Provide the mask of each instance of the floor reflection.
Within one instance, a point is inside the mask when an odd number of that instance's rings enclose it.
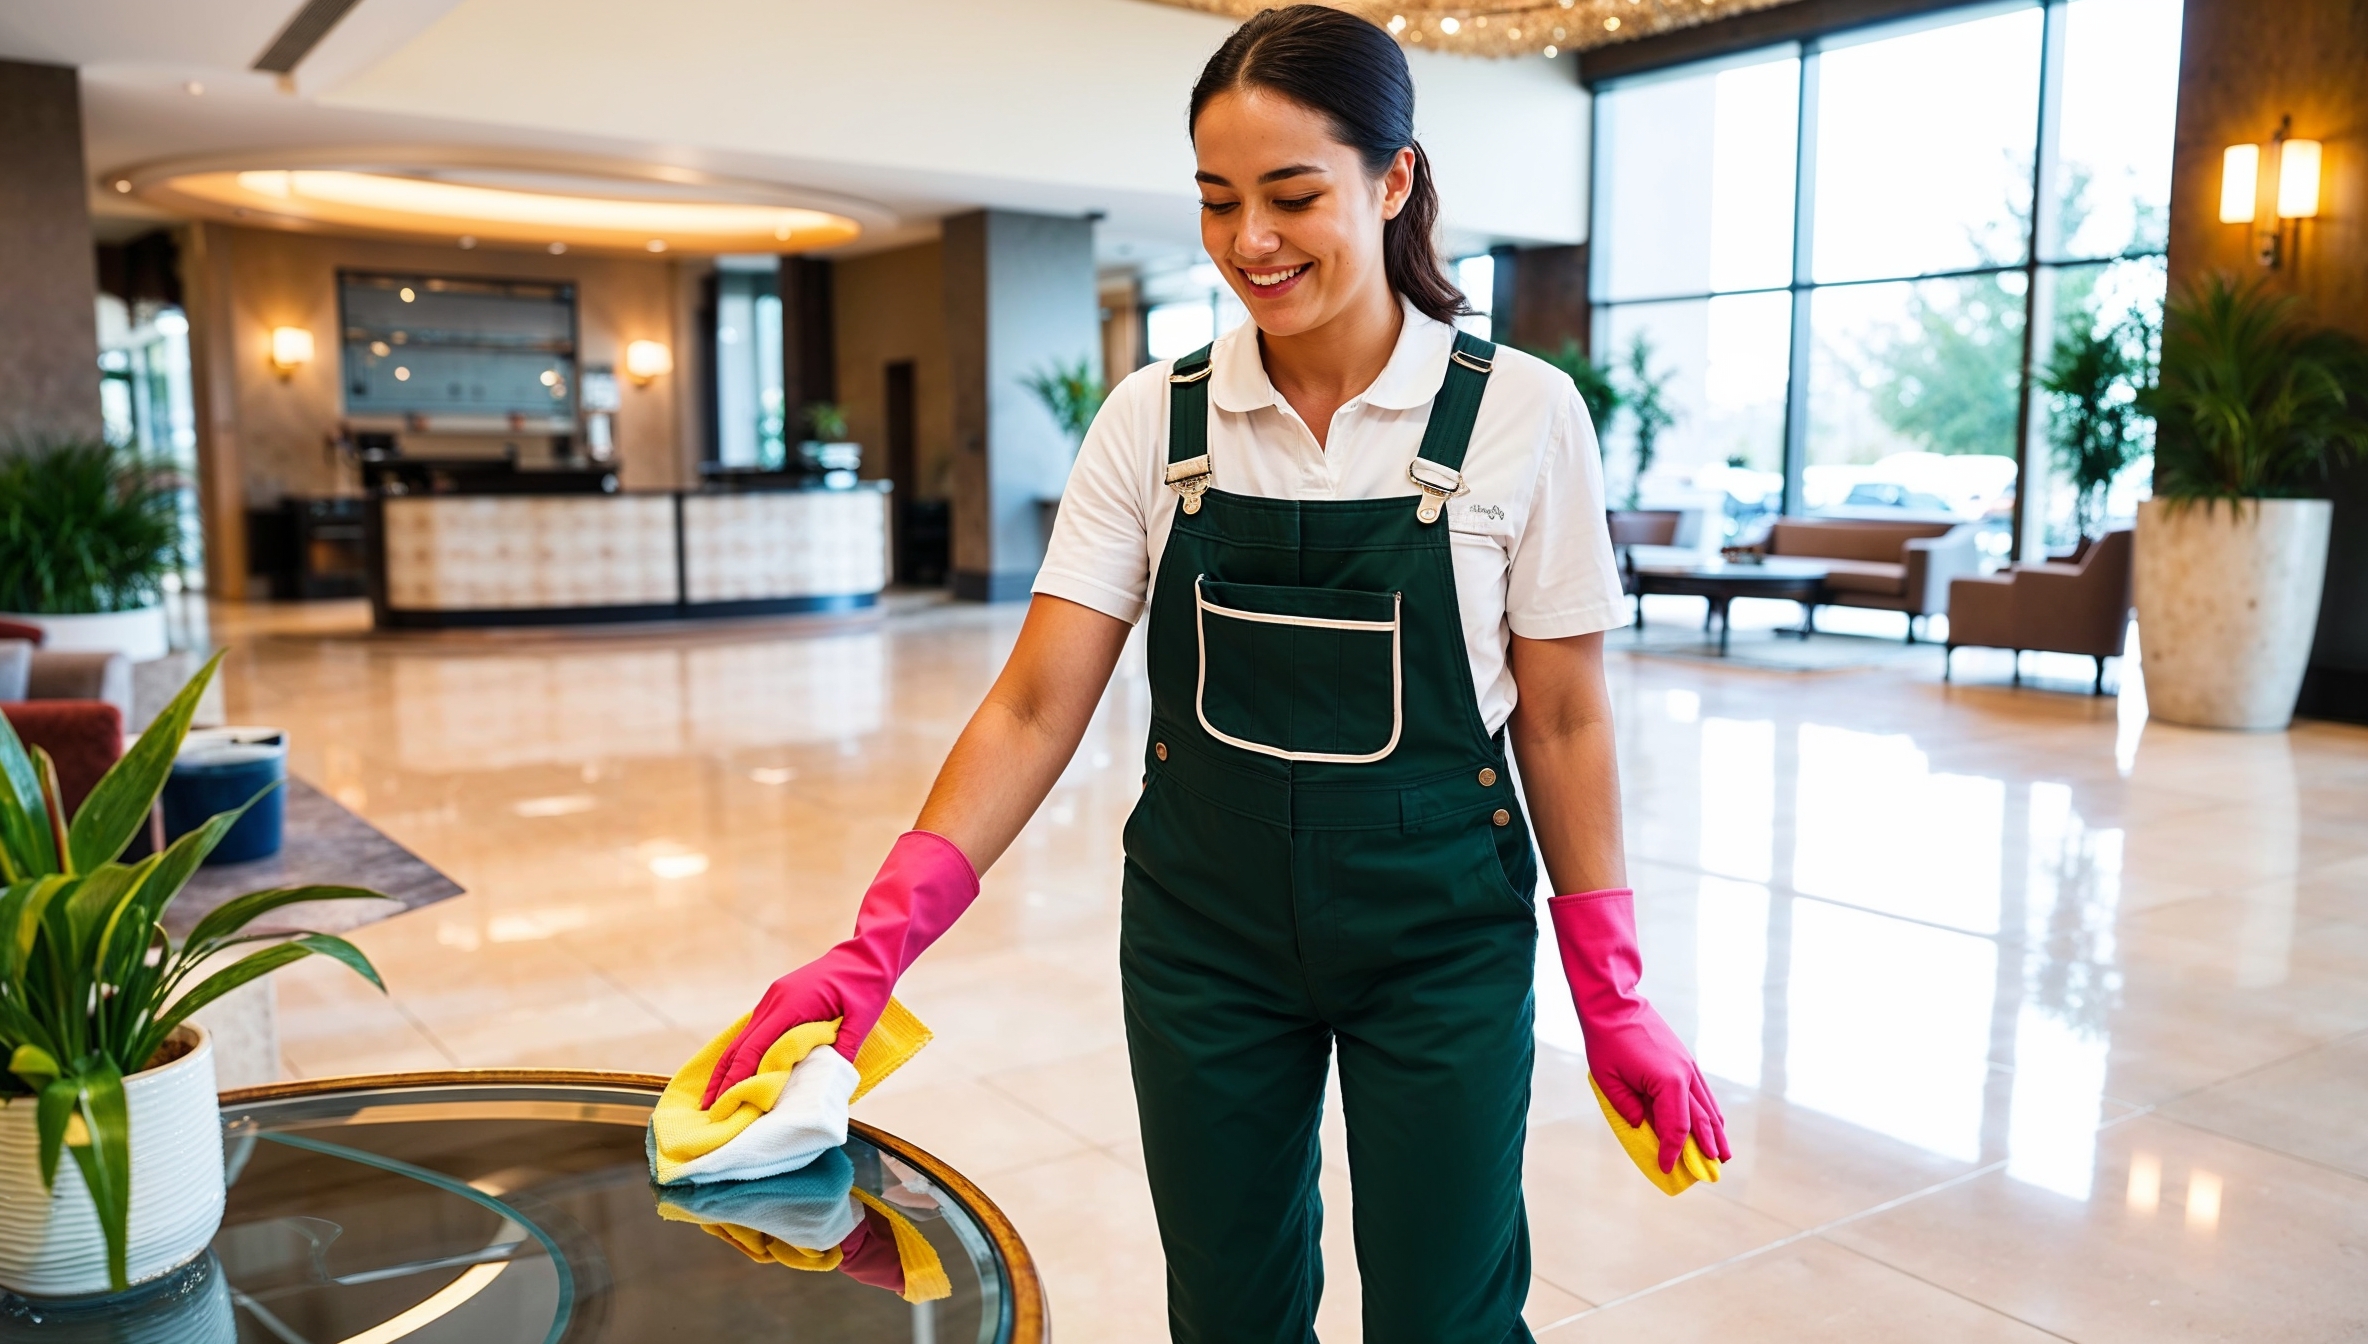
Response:
[[[1671,1201],[1628,1170],[1586,1089],[1583,1044],[1550,938],[1541,942],[1529,1189],[1537,1256],[1530,1315],[1546,1344],[1667,1324],[1752,1339],[2336,1339],[2368,1331],[2368,1292],[2341,1248],[2368,1242],[2368,849],[2368,731],[2313,724],[2282,735],[2207,734],[2148,722],[2134,665],[2119,699],[1941,680],[1938,649],[1865,672],[1782,674],[1619,652],[1610,661],[1648,994],[1697,1052],[1732,1120],[1739,1155],[1722,1182]],[[234,718],[289,727],[295,769],[458,877],[469,895],[357,935],[389,981],[388,997],[300,966],[281,979],[283,1056],[295,1074],[532,1064],[668,1071],[779,974],[827,945],[1010,645],[1020,612],[899,599],[885,617],[590,637],[372,639],[357,608],[218,612]],[[1115,974],[1119,829],[1138,796],[1147,697],[1133,650],[1079,751],[970,914],[899,987],[940,1040],[865,1103],[865,1115],[980,1180],[1043,1259],[1063,1335],[1122,1343],[1163,1339],[1161,1262],[1137,1149]],[[1325,1339],[1359,1337],[1343,1135],[1327,1127]]]

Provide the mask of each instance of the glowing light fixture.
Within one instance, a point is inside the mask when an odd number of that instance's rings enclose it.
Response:
[[[2257,144],[2229,145],[2224,151],[2219,216],[2221,223],[2249,224],[2255,220],[2260,151]]]
[[[270,362],[285,380],[295,369],[311,361],[315,352],[314,339],[311,330],[290,326],[280,326],[272,329],[270,340]]]
[[[464,238],[464,247],[486,242],[546,248],[556,255],[575,245],[648,254],[677,249],[705,252],[774,252],[794,235],[801,248],[826,248],[855,240],[863,228],[847,216],[786,205],[650,194],[647,186],[620,186],[617,195],[590,195],[345,169],[196,171],[132,187],[201,213],[217,211],[261,223],[275,221],[360,230]]]
[[[2277,194],[2277,214],[2282,219],[2316,218],[2319,210],[2322,146],[2318,140],[2288,139],[2282,143],[2279,158],[2279,178]]]
[[[2265,156],[2258,144],[2233,144],[2224,149],[2219,218],[2225,224],[2255,225],[2258,218],[2258,201],[2266,196],[2274,202],[2275,216],[2255,231],[2256,256],[2263,268],[2276,268],[2299,257],[2303,221],[2319,216],[2323,150],[2320,141],[2291,137],[2291,116],[2286,116],[2270,140],[2271,153]]]
[[[670,373],[674,367],[670,349],[665,343],[649,340],[636,340],[629,343],[625,357],[626,371],[637,385],[646,386],[657,377]]]

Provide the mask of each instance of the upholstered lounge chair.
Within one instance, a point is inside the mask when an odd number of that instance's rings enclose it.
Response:
[[[2104,694],[2105,659],[2122,655],[2131,611],[2133,533],[2123,528],[2086,543],[2067,560],[2017,565],[1997,575],[1956,579],[1950,589],[1947,655],[1951,660],[1956,646],[2006,647],[2016,653],[2014,684],[2020,685],[2020,652],[2034,650],[2089,656],[2096,661],[2093,694]]]

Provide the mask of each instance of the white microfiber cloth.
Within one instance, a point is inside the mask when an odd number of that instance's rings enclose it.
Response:
[[[691,1182],[752,1181],[793,1171],[847,1142],[849,1105],[922,1048],[930,1038],[927,1028],[892,998],[852,1063],[831,1046],[838,1021],[800,1024],[767,1048],[755,1074],[725,1090],[710,1108],[698,1103],[718,1060],[748,1022],[745,1017],[714,1039],[678,1071],[653,1109],[647,1143],[654,1183],[669,1187]]]

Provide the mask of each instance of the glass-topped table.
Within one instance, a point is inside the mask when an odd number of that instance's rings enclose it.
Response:
[[[0,1340],[31,1325],[46,1344],[107,1340],[225,1344],[590,1344],[594,1341],[767,1341],[875,1344],[1043,1344],[1047,1328],[1041,1288],[1025,1248],[1004,1216],[965,1178],[913,1147],[858,1122],[844,1150],[856,1185],[894,1208],[930,1242],[952,1285],[951,1296],[917,1303],[849,1276],[756,1261],[696,1224],[661,1217],[644,1153],[644,1129],[664,1078],[594,1073],[493,1071],[281,1084],[225,1094],[222,1106],[230,1182],[227,1212],[210,1254],[175,1277],[108,1304],[59,1310],[0,1295]]]

